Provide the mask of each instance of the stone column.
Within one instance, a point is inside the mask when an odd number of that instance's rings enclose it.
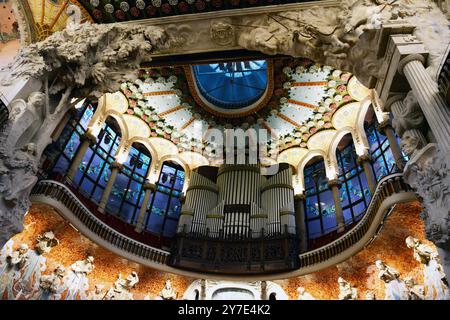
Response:
[[[205,300],[206,298],[206,281],[205,279],[201,279],[200,296],[200,300]]]
[[[261,281],[261,300],[268,300],[267,291],[267,282],[265,281]]]
[[[363,168],[371,195],[373,196],[374,193],[376,188],[376,182],[373,171],[371,165],[372,158],[368,155],[363,155],[358,157],[357,162],[359,166],[360,164]]]
[[[307,250],[307,234],[306,229],[305,208],[305,204],[306,196],[303,194],[299,194],[295,195],[295,220],[296,224],[297,236],[299,238],[300,242],[300,252],[306,252]]]
[[[390,120],[386,120],[381,123],[380,122],[379,128],[382,132],[387,138],[389,142],[392,153],[394,157],[395,162],[397,166],[400,170],[403,170],[405,163],[401,149],[396,137],[395,133],[392,127],[391,122]],[[391,169],[390,167],[389,170]]]
[[[143,190],[145,190],[145,194],[143,202],[140,210],[135,229],[136,232],[141,233],[143,232],[145,220],[147,214],[148,206],[152,192],[155,193],[156,189],[156,185],[154,184],[148,183],[143,186]]]
[[[404,74],[414,94],[418,101],[422,111],[432,131],[441,150],[445,152],[450,152],[450,110],[443,99],[439,92],[437,83],[433,80],[424,67],[425,59],[422,55],[416,54],[412,54],[401,59],[398,66],[398,70],[400,74]]]
[[[345,229],[345,223],[342,209],[340,201],[339,193],[340,181],[337,179],[333,179],[328,182],[328,186],[331,188],[333,194],[333,198],[335,206],[335,210],[337,225],[337,232],[339,233],[344,231]]]
[[[81,137],[81,144],[76,153],[73,159],[70,167],[67,173],[67,177],[71,180],[73,180],[80,164],[84,157],[89,147],[89,146],[93,145],[97,143],[97,139],[92,133],[88,132],[87,132],[82,136]]]
[[[100,202],[98,208],[99,212],[104,212],[111,193],[113,187],[118,173],[122,169],[123,165],[117,162],[114,162],[110,164],[111,174],[106,187],[104,191]]]

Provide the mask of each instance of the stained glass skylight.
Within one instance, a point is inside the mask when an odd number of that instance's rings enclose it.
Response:
[[[263,60],[224,62],[211,64],[194,66],[194,74],[199,91],[203,98],[215,106],[227,109],[237,109],[246,107],[258,101],[263,95],[266,90],[268,82],[267,69],[267,62]]]

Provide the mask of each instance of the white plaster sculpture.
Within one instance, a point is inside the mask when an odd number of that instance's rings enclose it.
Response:
[[[339,294],[338,296],[339,300],[356,300],[357,298],[357,289],[351,286],[349,282],[345,280],[341,277],[338,278],[339,290]]]
[[[406,277],[405,280],[406,287],[408,288],[409,292],[409,300],[425,300],[425,289],[423,285],[418,285],[412,277]]]
[[[86,300],[87,297],[86,292],[89,288],[88,274],[92,272],[95,268],[94,263],[94,259],[92,256],[88,256],[85,260],[76,261],[76,262],[70,266],[70,271],[65,281],[65,285],[68,289],[66,294],[64,298],[66,300]]]
[[[177,293],[173,288],[170,279],[168,279],[165,281],[165,285],[161,292],[159,293],[159,297],[163,300],[176,300],[177,298]]]
[[[301,287],[297,288],[298,297],[297,300],[315,300],[315,299],[310,293],[306,292],[305,288]]]
[[[105,296],[105,286],[101,284],[97,284],[94,286],[94,290],[92,291],[91,292],[88,297],[89,300],[103,300]]]
[[[43,151],[50,142],[52,133],[68,111],[77,103],[86,97],[98,97],[107,92],[119,91],[121,82],[136,80],[136,73],[142,62],[150,60],[152,52],[168,45],[166,34],[160,27],[150,27],[128,26],[117,24],[78,24],[73,21],[63,31],[54,33],[43,41],[26,46],[21,49],[14,62],[3,70],[4,78],[0,79],[0,83],[5,89],[12,88],[18,83],[25,82],[37,90],[30,95],[27,100],[16,100],[11,102],[12,114],[0,134],[0,248],[12,237],[23,230],[23,218],[30,205],[29,194],[36,181],[37,167]]]
[[[376,300],[376,298],[375,293],[371,291],[367,291],[365,295],[365,300]]]
[[[46,254],[50,252],[52,248],[58,245],[59,244],[59,240],[57,239],[52,231],[48,231],[50,232],[46,232],[43,234],[38,236],[37,241],[37,245],[36,243],[35,250],[40,254]]]
[[[429,246],[422,243],[419,239],[409,236],[405,240],[408,248],[412,248],[414,251],[414,258],[424,266],[424,284],[426,291],[426,299],[431,300],[445,300],[450,299],[449,289],[443,269],[439,262],[439,258],[436,252]]]
[[[64,282],[64,278],[66,271],[64,267],[60,265],[55,269],[53,273],[46,275],[41,276],[40,283],[40,292],[36,298],[39,300],[60,300],[62,292],[65,290]]]
[[[374,263],[379,271],[378,275],[379,279],[385,283],[385,300],[408,300],[409,296],[408,290],[405,284],[399,277],[399,272],[393,268],[387,265],[381,260],[378,260]]]
[[[133,294],[129,291],[139,282],[139,278],[136,272],[133,272],[124,279],[120,273],[118,277],[119,278],[115,281],[114,285],[110,288],[105,297],[104,300],[133,300]]]

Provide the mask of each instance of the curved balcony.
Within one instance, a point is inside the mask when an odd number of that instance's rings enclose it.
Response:
[[[170,272],[199,277],[205,277],[205,273],[216,273],[215,277],[227,279],[239,279],[242,275],[247,279],[259,279],[263,273],[265,279],[279,279],[307,274],[339,263],[351,257],[370,243],[381,229],[391,209],[395,204],[407,202],[417,199],[415,193],[410,186],[404,183],[401,172],[384,177],[379,183],[364,217],[350,230],[334,241],[322,247],[299,255],[291,254],[298,244],[288,237],[262,241],[244,242],[237,249],[234,241],[213,241],[206,239],[189,239],[196,241],[195,250],[182,250],[179,241],[175,241],[172,252],[161,250],[126,236],[108,225],[95,216],[75,195],[66,185],[52,180],[40,180],[32,191],[31,202],[50,205],[56,209],[76,228],[93,241],[126,258],[150,267]],[[277,247],[285,249],[278,254],[273,254]],[[271,247],[263,247],[269,243]],[[255,257],[254,252],[259,252]],[[182,245],[186,248],[186,242]]]

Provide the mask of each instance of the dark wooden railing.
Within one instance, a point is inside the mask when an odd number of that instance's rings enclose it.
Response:
[[[91,232],[105,241],[117,248],[140,258],[160,264],[167,264],[170,253],[166,251],[155,248],[137,241],[125,236],[104,223],[93,214],[86,207],[70,190],[67,186],[58,182],[50,180],[40,180],[31,192],[31,200],[38,203],[40,197],[50,198],[65,206],[64,207],[72,214]]]

